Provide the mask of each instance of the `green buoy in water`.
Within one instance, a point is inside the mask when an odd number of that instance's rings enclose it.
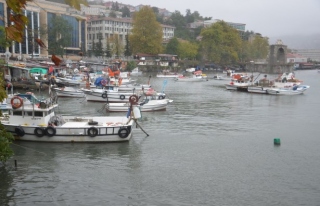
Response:
[[[274,141],[274,145],[280,145],[280,138],[275,138]]]

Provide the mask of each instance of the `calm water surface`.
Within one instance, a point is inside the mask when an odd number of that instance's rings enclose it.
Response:
[[[140,124],[150,136],[146,136],[141,130],[135,128],[133,137],[129,143],[101,144],[69,144],[14,142],[15,156],[7,162],[7,166],[0,169],[0,205],[121,205],[256,205],[320,205],[320,145],[319,130],[320,98],[319,94],[320,74],[315,71],[297,71],[296,76],[312,87],[304,94],[296,96],[276,96],[227,91],[222,85],[226,82],[211,79],[206,82],[199,83],[175,82],[169,78],[165,90],[167,96],[175,101],[164,112],[143,113]],[[78,99],[65,99],[59,99],[60,107],[58,111],[65,114],[94,115],[103,115],[102,104],[89,102]],[[157,91],[162,89],[163,79],[153,77],[150,82]],[[281,138],[281,146],[273,146],[273,138]],[[136,79],[141,83],[147,83],[147,76]],[[14,169],[14,160],[18,160],[18,167]],[[126,115],[123,113],[114,113],[110,115]]]

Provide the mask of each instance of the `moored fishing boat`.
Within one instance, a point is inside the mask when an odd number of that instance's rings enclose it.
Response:
[[[58,97],[68,97],[81,98],[85,97],[85,95],[83,91],[79,89],[72,87],[55,87],[57,88],[53,88],[53,89]]]
[[[173,100],[169,99],[159,99],[159,97],[155,95],[149,96],[143,95],[140,99],[141,99],[137,104],[135,107],[139,107],[139,108],[141,112],[160,111],[166,110],[168,104],[173,102]],[[130,103],[107,103],[106,106],[106,110],[110,112],[123,112],[128,111],[129,106],[130,108]]]
[[[208,81],[208,79],[206,75],[202,73],[202,72],[200,69],[199,71],[195,71],[192,76],[187,76],[181,75],[174,79],[175,81],[180,82],[197,82]]]
[[[267,89],[267,94],[276,95],[294,95],[303,94],[306,90],[310,88],[310,86],[308,85],[295,85],[295,86],[287,88],[273,88]]]
[[[15,95],[8,98],[8,104],[7,108],[9,112],[1,121],[1,122],[8,132],[13,133],[16,139],[19,140],[45,142],[120,142],[130,140],[132,133],[132,127],[134,120],[128,116],[65,116],[55,114],[54,109],[58,107],[58,104],[52,99],[39,100],[32,94],[26,94],[24,95]]]
[[[157,74],[156,76],[159,78],[177,78],[183,74],[176,73],[174,72],[170,72],[169,70],[163,70],[163,71]]]

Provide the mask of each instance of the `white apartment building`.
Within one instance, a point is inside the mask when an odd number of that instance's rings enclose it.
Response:
[[[313,61],[317,61],[320,62],[320,50],[318,49],[297,49],[292,51],[294,52],[292,53],[295,53],[305,57]]]
[[[88,50],[92,50],[92,42],[97,43],[98,41],[98,35],[101,33],[103,41],[102,39],[103,48],[106,48],[106,39],[109,38],[113,37],[114,34],[118,34],[124,45],[126,44],[125,40],[127,35],[130,34],[132,27],[132,19],[130,18],[122,18],[102,17],[93,17],[89,19],[88,18],[87,37],[87,42],[88,42],[87,46]],[[161,25],[163,30],[163,41],[168,40],[174,37],[174,31],[175,27],[170,26],[166,25]]]
[[[102,5],[92,5],[88,6],[88,7],[82,4],[81,5],[81,11],[83,14],[84,15],[92,15],[109,16],[109,15],[111,12],[111,10],[106,8],[106,6]],[[121,18],[122,14],[123,13],[116,11],[112,11],[118,16],[116,17]]]

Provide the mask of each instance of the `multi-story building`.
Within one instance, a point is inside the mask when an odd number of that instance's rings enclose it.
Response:
[[[98,35],[102,35],[102,39],[103,39],[102,43],[103,48],[106,48],[107,40],[105,39],[113,37],[116,34],[118,34],[123,43],[124,46],[125,44],[125,40],[127,35],[130,34],[132,27],[132,19],[130,18],[121,18],[103,17],[99,17],[95,16],[97,17],[91,17],[88,21],[88,49],[91,50],[92,48],[92,42],[97,43],[99,38],[98,39]],[[163,40],[168,40],[174,37],[174,31],[175,27],[170,26],[166,25],[161,25],[163,30]]]
[[[71,33],[71,40],[69,46],[65,50],[67,54],[73,53],[77,53],[81,50],[86,50],[86,17],[78,11],[63,3],[59,3],[59,0],[35,0],[27,3],[26,7],[24,11],[24,15],[27,16],[29,21],[28,24],[25,28],[23,41],[21,43],[15,42],[13,44],[9,49],[9,52],[21,59],[26,57],[35,56],[41,56],[46,57],[49,55],[47,49],[48,48],[41,48],[35,41],[36,38],[40,38],[44,43],[48,47],[49,47],[47,38],[45,38],[46,34],[41,33],[43,27],[46,27],[42,25],[47,25],[48,30],[46,31],[49,33],[52,20],[55,16],[60,16],[66,20],[70,24],[72,28]],[[1,8],[3,8],[4,16],[8,16],[6,14],[7,6],[4,0],[0,0],[0,16],[1,14]],[[4,18],[5,20],[2,24],[7,25],[8,18]]]
[[[320,50],[318,49],[296,49],[292,51],[292,52],[303,56],[307,58],[312,61],[315,61],[320,62]]]
[[[81,4],[81,11],[83,15],[87,15],[89,16],[93,15],[104,16],[109,16],[112,10],[106,8],[108,7],[101,5],[92,5],[88,6],[88,7]],[[119,19],[120,17],[121,19],[122,13],[117,11],[113,11]]]

